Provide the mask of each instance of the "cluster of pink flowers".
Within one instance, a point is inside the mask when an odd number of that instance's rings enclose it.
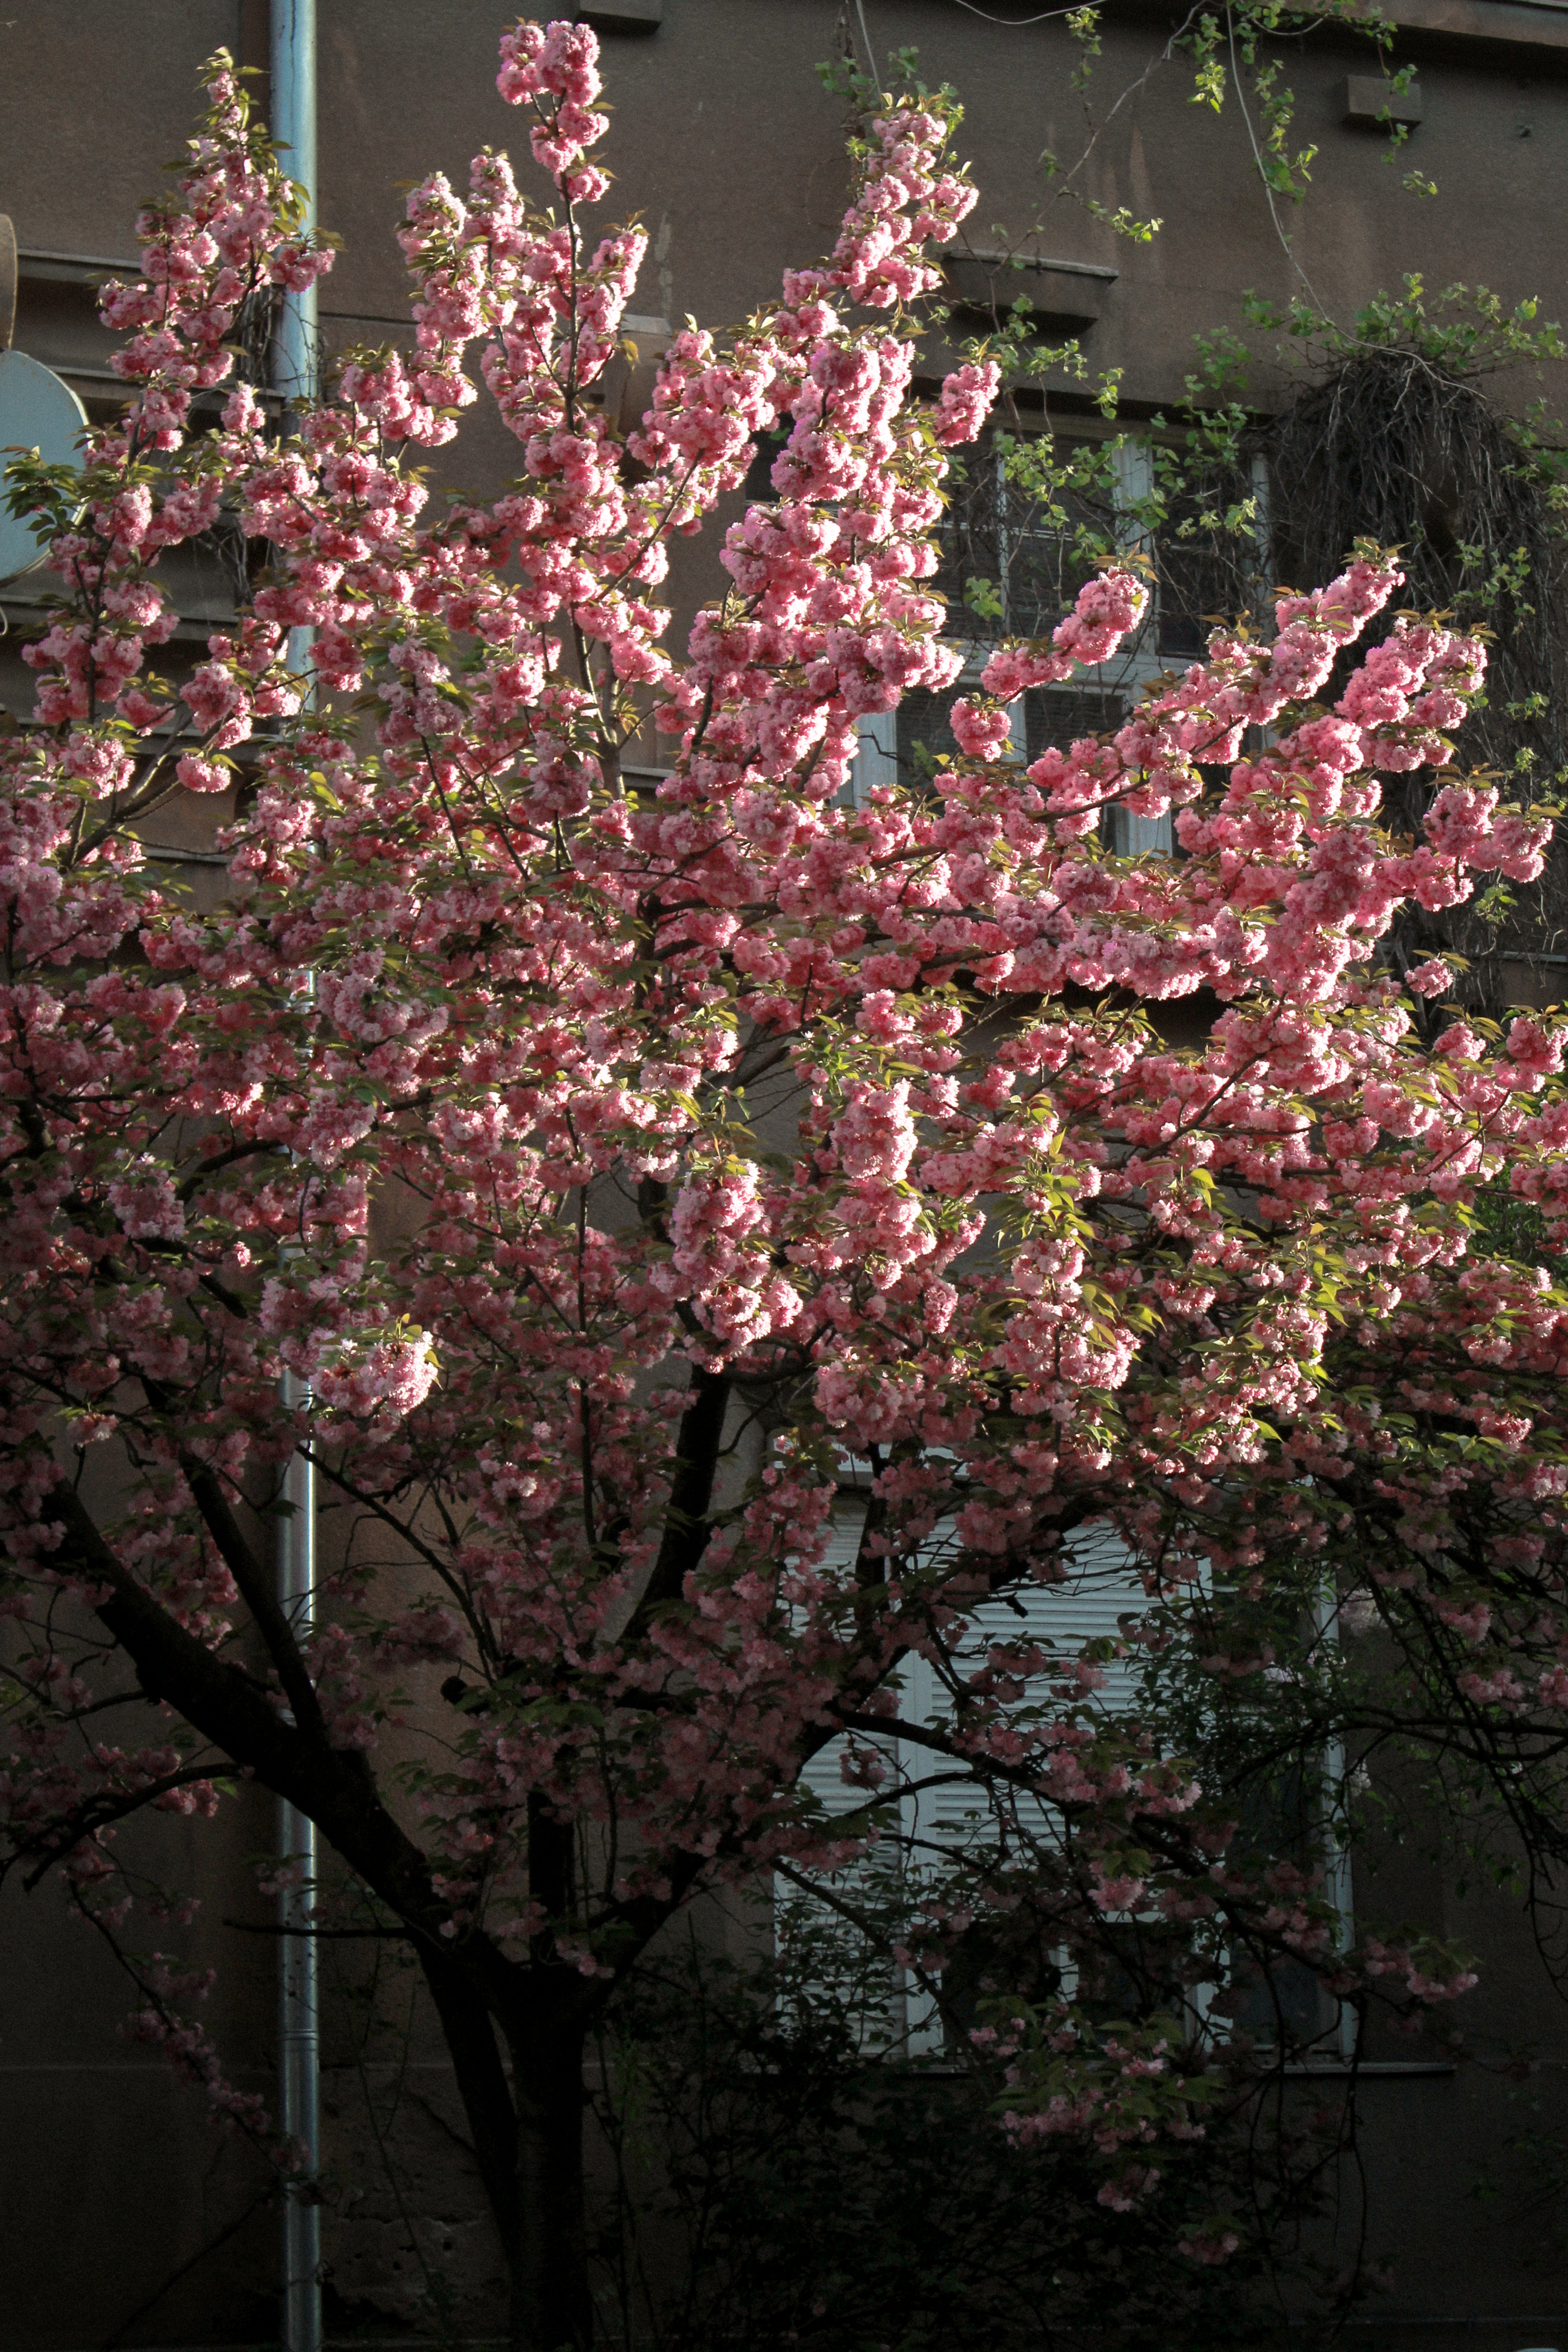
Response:
[[[1250,1873],[1222,1807],[1150,1729],[1112,1721],[1100,1662],[1021,1634],[965,1652],[981,1603],[1061,1579],[1064,1538],[1097,1528],[1145,1571],[1150,1657],[1181,1650],[1213,1687],[1255,1689],[1273,1661],[1259,1593],[1342,1542],[1332,1498],[1361,1481],[1396,1532],[1358,1574],[1499,1724],[1559,1723],[1568,1664],[1564,1489],[1551,1435],[1568,1317],[1551,1284],[1477,1237],[1498,1192],[1568,1234],[1568,1123],[1557,1022],[1521,1018],[1499,1042],[1453,1020],[1428,1051],[1383,945],[1398,907],[1456,905],[1479,873],[1539,874],[1549,828],[1452,770],[1449,739],[1484,676],[1473,639],[1403,618],[1365,650],[1332,712],[1314,701],[1401,581],[1375,552],[1278,612],[1271,642],[1226,633],[1110,734],[1016,760],[1009,704],[1111,659],[1146,610],[1130,572],[1095,577],[1046,640],[999,646],[952,716],[957,755],[934,778],[852,790],[860,722],[959,674],[932,581],[948,450],[980,433],[997,388],[988,364],[920,379],[914,303],[974,199],[934,100],[884,105],[835,252],[727,338],[681,331],[626,447],[601,397],[645,245],[640,230],[586,236],[575,210],[603,194],[596,41],[586,26],[520,25],[502,44],[501,95],[528,108],[553,209],[524,200],[501,156],[412,192],[401,236],[414,284],[414,351],[350,355],[334,395],[280,427],[244,383],[202,425],[242,303],[325,268],[224,68],[173,207],[145,222],[147,276],[108,295],[134,399],[87,447],[80,509],[51,549],[70,603],[32,647],[39,726],[0,742],[0,879],[10,957],[0,995],[0,1433],[11,1612],[26,1664],[6,1793],[16,1839],[69,1856],[93,1899],[115,1900],[109,1843],[73,1828],[104,1782],[77,1722],[100,1666],[57,1597],[105,1610],[105,1557],[187,1636],[219,1646],[250,1607],[235,1508],[307,1441],[378,1543],[341,1547],[308,1654],[270,1626],[275,1699],[371,1773],[392,1687],[447,1667],[463,1703],[422,1786],[424,1924],[474,1949],[538,1948],[592,1981],[616,1939],[721,1876],[852,1857],[871,1832],[833,1831],[800,1792],[802,1763],[844,1730],[870,1790],[906,1661],[930,1660],[962,1703],[945,1764],[1071,1827],[1060,1932],[1088,1946],[1122,1915],[1159,1917],[1214,1978],[1245,1937],[1422,2011],[1461,1980],[1393,1948],[1335,1955],[1321,1888]],[[1016,2054],[1018,2133],[1087,2135],[1118,2210],[1154,2194],[1147,2053],[1048,2048]],[[155,560],[221,517],[270,549],[268,582],[178,688],[143,667],[174,626]],[[208,912],[149,885],[133,822],[172,793],[224,793],[243,746],[253,788],[225,816],[231,892]],[[455,432],[481,380],[521,451],[517,482],[428,519],[413,456]],[[668,560],[772,440],[771,488],[724,535],[722,590],[669,650]],[[528,1882],[529,1822],[615,1820],[613,1879],[555,1920]],[[97,1552],[59,1517],[56,1445],[112,1455],[124,1491]],[[1175,816],[1179,858],[1120,858],[1101,836],[1105,811]],[[1379,826],[1380,774],[1433,772],[1416,846]],[[1142,1008],[1204,990],[1220,1009],[1198,1044],[1167,1045]],[[853,1568],[831,1538],[846,1458],[873,1506]],[[291,629],[314,631],[310,702],[283,660]],[[1451,979],[1437,958],[1409,976],[1432,999]],[[721,1466],[761,1427],[751,1479]]]

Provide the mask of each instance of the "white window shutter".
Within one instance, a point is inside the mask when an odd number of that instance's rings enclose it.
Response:
[[[1091,1640],[1118,1636],[1120,1617],[1142,1612],[1145,1597],[1124,1545],[1110,1529],[1092,1529],[1067,1543],[1070,1574],[1061,1585],[1028,1585],[1017,1592],[1018,1609],[1005,1600],[988,1601],[971,1612],[956,1659],[961,1673],[979,1667],[991,1643],[1030,1637],[1071,1662]],[[939,1786],[907,1788],[899,1806],[899,1836],[909,1843],[911,1876],[920,1872],[922,1849],[933,1843],[955,1847],[990,1837],[994,1826],[984,1787],[977,1782],[946,1779],[943,1756],[911,1740],[888,1739],[884,1744],[893,1769],[906,1785],[937,1778]],[[898,1713],[907,1724],[936,1727],[952,1715],[950,1696],[929,1660],[912,1654],[901,1666]],[[801,1780],[830,1814],[846,1815],[865,1803],[868,1791],[844,1781],[840,1768],[846,1743],[842,1735],[825,1745],[803,1769]],[[904,2047],[910,2055],[939,2053],[944,2036],[935,2000],[917,1983],[905,1978],[894,1988],[894,2007],[902,2011]],[[823,1564],[848,1576],[859,1549],[861,1511],[852,1504],[841,1515]],[[1120,1659],[1103,1667],[1106,1682],[1090,1703],[1118,1713],[1131,1702],[1134,1668]],[[1018,1808],[1023,1827],[1049,1832],[1050,1811],[1041,1801],[1025,1797]],[[934,1530],[933,1549],[954,1542],[950,1521]],[[846,1893],[852,1889],[853,1869],[845,1875]]]

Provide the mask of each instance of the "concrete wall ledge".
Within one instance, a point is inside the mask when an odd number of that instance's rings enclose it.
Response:
[[[1529,52],[1538,65],[1560,58],[1568,64],[1568,0],[1385,0],[1385,13],[1397,34],[1417,37],[1421,53],[1445,51],[1459,45],[1472,56],[1479,47],[1492,50],[1500,61]],[[1105,0],[1106,12],[1112,18],[1155,17],[1174,25],[1177,22],[1166,0]],[[1370,54],[1370,43],[1352,26],[1326,25],[1316,37],[1331,35]]]
[[[1395,0],[1387,14],[1399,30],[1419,31],[1554,51],[1568,51],[1568,8],[1558,0]]]

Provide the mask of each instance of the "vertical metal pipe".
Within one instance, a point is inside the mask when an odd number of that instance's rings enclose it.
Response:
[[[317,223],[317,136],[316,0],[271,0],[271,130],[274,140],[286,151],[280,158],[284,171],[308,191],[303,227],[313,230]],[[319,373],[317,293],[314,284],[306,292],[287,294],[276,344],[275,385],[288,399],[317,397]]]
[[[1321,1785],[1326,1895],[1335,1912],[1334,1945],[1337,1951],[1349,1951],[1354,1941],[1354,1887],[1348,1833],[1347,1760],[1343,1741],[1331,1736],[1321,1753]],[[1320,1585],[1313,1610],[1314,1630],[1319,1644],[1337,1651],[1340,1639],[1337,1592],[1327,1579]],[[1357,2018],[1354,2005],[1343,2000],[1338,2004],[1334,2040],[1336,2054],[1348,2065],[1355,2057]]]
[[[283,2134],[306,2147],[312,2175],[319,2165],[319,2042],[317,1948],[308,1933],[318,1862],[315,1824],[283,1800],[277,1813],[279,1859],[299,1872],[278,1894],[279,1954],[278,1990],[279,2107]],[[316,0],[271,0],[271,132],[283,150],[283,169],[308,192],[304,228],[317,224]],[[289,2191],[283,2205],[281,2341],[285,2352],[320,2352],[322,2342],[319,2206],[312,2197]],[[289,1507],[279,1522],[277,1570],[280,1601],[298,1636],[308,1635],[314,1619],[316,1503],[314,1465],[297,1453],[286,1470],[281,1496]],[[274,351],[274,385],[288,403],[317,398],[319,374],[316,289],[285,295]],[[289,633],[288,667],[298,673],[308,664],[310,632],[296,628]],[[280,1401],[287,1411],[307,1401],[308,1392],[286,1375]]]
[[[316,1824],[286,1800],[278,1800],[277,1827],[279,1859],[290,1874],[279,1890],[278,2059],[280,2118],[283,2135],[305,2147],[311,2176],[319,2165],[319,2044],[317,1948],[309,1933],[317,1874]],[[290,2188],[282,2207],[282,2352],[320,2352],[322,2338],[319,2204]],[[289,1507],[279,1523],[277,1568],[279,1601],[298,1637],[308,1635],[314,1619],[316,1494],[314,1465],[297,1452],[285,1470],[280,1498]],[[280,1401],[288,1411],[308,1400],[308,1390],[286,1373]]]

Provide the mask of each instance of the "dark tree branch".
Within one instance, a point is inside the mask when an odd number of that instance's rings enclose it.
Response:
[[[663,1539],[647,1587],[622,1639],[630,1643],[643,1637],[653,1611],[681,1595],[686,1576],[697,1567],[710,1533],[707,1519],[731,1388],[729,1376],[695,1370],[689,1399],[681,1421],[676,1444],[676,1459]]]
[[[223,1765],[210,1763],[184,1768],[149,1782],[143,1789],[112,1797],[106,1792],[87,1801],[54,1824],[17,1839],[16,1854],[38,1853],[42,1857],[23,1882],[26,1891],[32,1892],[59,1860],[85,1838],[109,1824],[130,1817],[172,1790],[210,1780]]]
[[[218,1656],[172,1618],[120,1563],[71,1486],[62,1481],[45,1497],[42,1517],[62,1531],[56,1562],[74,1567],[85,1581],[107,1589],[94,1605],[101,1622],[126,1652],[148,1696],[170,1705],[220,1751],[311,1818],[353,1872],[401,1918],[418,1945],[445,1950],[451,1913],[433,1886],[425,1857],[385,1808],[363,1755],[332,1748],[290,1725],[239,1669]],[[524,1971],[480,1932],[471,1931],[462,1938],[463,1967],[497,2013],[510,2013],[524,1999]]]
[[[276,1594],[273,1579],[246,1539],[214,1470],[180,1444],[175,1457],[209,1535],[233,1577],[266,1646],[298,1727],[324,1744],[327,1730],[319,1704],[293,1632]],[[174,1398],[163,1384],[141,1375],[141,1383],[157,1412],[172,1420]]]

